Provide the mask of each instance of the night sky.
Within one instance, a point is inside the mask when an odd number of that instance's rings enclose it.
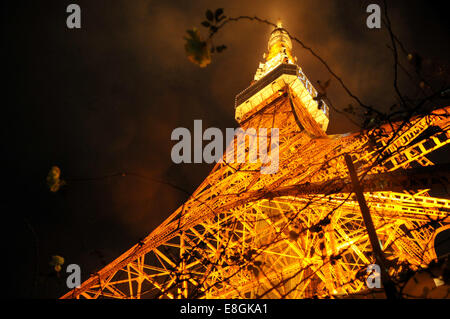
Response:
[[[206,35],[206,30],[200,26],[206,9],[224,8],[226,16],[254,15],[274,21],[281,18],[285,27],[317,52],[362,100],[382,110],[393,101],[393,61],[386,29],[370,30],[365,25],[367,4],[382,1],[327,1],[323,0],[269,1],[143,1],[105,1],[60,0],[30,1],[2,1],[3,43],[5,75],[2,124],[3,168],[6,201],[2,204],[7,251],[2,255],[10,273],[11,297],[55,298],[66,292],[64,276],[56,277],[49,264],[52,255],[64,256],[66,264],[75,263],[81,266],[83,280],[119,255],[150,232],[184,202],[188,195],[171,187],[133,176],[102,178],[122,171],[131,172],[170,182],[190,192],[194,191],[213,166],[205,164],[173,164],[170,155],[172,130],[179,126],[193,129],[193,119],[203,119],[203,128],[212,127],[225,128],[238,126],[234,120],[234,96],[249,85],[266,49],[271,28],[265,25],[244,21],[229,25],[217,36],[217,44],[226,44],[228,48],[219,55],[214,55],[212,64],[203,69],[189,62],[184,51],[185,30],[195,26]],[[388,6],[394,30],[406,47],[433,61],[449,65],[449,14],[437,3],[426,1],[396,1]],[[294,43],[294,52],[301,67],[313,83],[330,78],[325,69],[312,55]],[[56,193],[51,193],[46,184],[46,175],[53,165],[59,166],[68,184]],[[66,6],[71,3],[80,4],[82,14],[82,29],[66,28]],[[341,115],[331,112],[328,134],[343,133],[357,129]],[[351,101],[333,79],[328,94],[335,105],[344,107]]]

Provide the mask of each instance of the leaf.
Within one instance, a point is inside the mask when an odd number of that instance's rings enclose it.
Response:
[[[216,19],[217,22],[220,22],[226,18],[227,16],[224,15]]]
[[[319,224],[311,226],[309,230],[312,232],[317,233],[321,231],[322,231],[322,229],[321,225],[317,225]]]
[[[342,259],[342,255],[338,254],[340,255],[332,255],[331,254],[330,259],[335,260],[337,260]]]
[[[61,171],[59,167],[57,166],[53,166],[50,170],[46,178],[47,184],[51,192],[57,192],[60,188],[62,186],[66,184],[64,180],[60,179]]]
[[[330,218],[329,217],[325,217],[325,218],[321,220],[318,224],[322,226],[325,226],[330,224],[331,222]]]
[[[214,17],[213,13],[212,11],[208,9],[205,14],[205,15],[207,19],[207,20],[212,21],[213,21]]]
[[[324,250],[325,248],[325,243],[324,242],[320,242],[319,244],[319,248],[320,250]]]
[[[58,255],[53,255],[51,261],[50,260],[50,265],[63,265],[65,261],[64,258]]]
[[[323,105],[323,100],[319,100],[318,103],[318,107],[317,105],[318,109],[321,109]]]
[[[223,13],[223,8],[218,8],[215,12],[215,19],[217,22],[219,18]]]
[[[330,84],[331,79],[328,79],[325,83],[321,84],[323,83],[319,80],[317,80],[318,85],[321,89],[323,93],[325,93]]]
[[[211,61],[211,53],[208,47],[207,42],[202,40],[197,29],[194,28],[190,30],[186,30],[189,36],[184,38],[186,41],[185,46],[185,50],[188,58],[192,63],[196,64],[201,67],[206,67]]]
[[[299,238],[299,234],[298,233],[294,231],[290,231],[289,234],[289,238],[294,241],[295,241]]]
[[[64,263],[65,262],[64,258],[58,255],[54,255],[49,263],[50,266],[53,266],[55,271],[57,272],[61,271],[62,267],[61,267]]]
[[[207,21],[203,21],[201,24],[205,27],[209,27],[211,24]]]
[[[218,53],[219,53],[226,49],[228,47],[225,45],[221,45],[216,48],[216,49]]]

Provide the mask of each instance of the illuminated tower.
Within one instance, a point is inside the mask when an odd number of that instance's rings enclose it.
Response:
[[[293,57],[291,40],[280,24],[271,33],[265,62],[259,65],[252,84],[235,98],[236,118],[243,130],[251,128],[279,128],[279,139],[272,151],[279,154],[278,172],[271,174],[261,174],[261,162],[219,162],[188,200],[145,238],[87,280],[79,288],[68,292],[63,298],[300,298],[316,296],[322,298],[355,293],[366,289],[364,278],[366,267],[374,262],[370,243],[352,187],[343,154],[350,154],[359,175],[367,174],[361,182],[381,246],[388,260],[408,264],[411,268],[427,265],[434,257],[430,244],[435,227],[429,219],[448,222],[449,200],[430,197],[426,191],[435,184],[448,183],[448,171],[434,165],[424,156],[450,142],[448,128],[448,108],[435,111],[432,115],[412,119],[405,125],[382,126],[383,136],[374,140],[368,134],[327,135],[328,109]],[[234,150],[236,142],[227,148],[225,156]],[[248,159],[248,147],[244,156]]]

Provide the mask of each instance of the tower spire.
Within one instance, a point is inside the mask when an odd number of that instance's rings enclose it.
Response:
[[[292,53],[292,42],[287,31],[283,28],[281,20],[278,20],[277,25],[273,30],[270,35],[268,43],[268,53],[264,54],[265,62],[260,64],[255,75],[254,80],[257,81],[276,67],[281,64],[295,64],[295,59]]]
[[[288,32],[283,26],[279,19],[271,33],[268,42],[267,53],[263,55],[265,61],[260,63],[251,85],[236,96],[235,105],[235,118],[239,123],[249,117],[257,110],[256,106],[277,92],[284,90],[289,86],[289,90],[297,97],[316,123],[319,125],[321,130],[325,132],[327,128],[329,120],[328,107],[301,69],[297,64],[297,60],[292,53],[292,42]]]
[[[281,19],[278,19],[277,22],[277,28],[282,28],[282,23]]]

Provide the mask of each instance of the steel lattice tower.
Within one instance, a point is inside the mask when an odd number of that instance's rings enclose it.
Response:
[[[366,288],[364,280],[360,275],[374,260],[359,206],[355,198],[343,154],[350,154],[359,175],[381,246],[388,260],[407,263],[412,267],[426,266],[435,256],[431,248],[434,228],[429,221],[438,219],[448,224],[449,199],[429,197],[427,191],[433,184],[448,183],[448,166],[435,166],[425,155],[450,142],[448,115],[450,108],[439,109],[427,116],[412,118],[409,122],[383,126],[376,129],[384,134],[371,135],[371,132],[327,136],[328,106],[317,97],[317,92],[298,66],[291,52],[292,42],[280,24],[271,34],[266,62],[259,65],[253,84],[236,97],[236,119],[244,131],[250,128],[279,128],[279,139],[272,152],[278,150],[280,167],[275,174],[261,174],[261,162],[250,163],[248,147],[237,156],[246,157],[233,162],[223,160],[217,163],[209,175],[185,203],[144,239],[84,282],[80,287],[65,294],[63,298],[300,298],[316,296],[320,298],[357,292]],[[223,156],[232,153],[239,143],[236,138]]]

